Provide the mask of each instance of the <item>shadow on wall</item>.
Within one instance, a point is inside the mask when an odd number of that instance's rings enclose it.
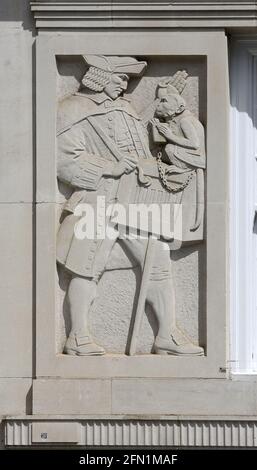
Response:
[[[0,450],[3,450],[4,448],[4,444],[5,428],[4,421],[0,422]]]
[[[0,23],[4,22],[19,23],[22,29],[32,31],[33,35],[35,35],[34,19],[30,9],[30,0],[0,0]],[[16,26],[13,23],[12,27]]]

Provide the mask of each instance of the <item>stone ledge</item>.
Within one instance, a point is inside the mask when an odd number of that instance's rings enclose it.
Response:
[[[6,446],[28,446],[39,445],[42,433],[42,444],[61,445],[60,435],[64,435],[66,445],[69,441],[72,446],[145,446],[212,447],[257,447],[257,421],[247,420],[201,420],[194,417],[190,419],[138,420],[117,420],[113,419],[85,420],[39,420],[35,419],[14,420],[8,419],[4,422]],[[74,443],[74,430],[78,441]],[[36,443],[32,438],[36,435]]]
[[[213,27],[257,27],[257,7],[255,1],[221,1],[207,2],[203,1],[173,2],[134,2],[130,1],[124,2],[120,1],[116,2],[107,1],[103,2],[44,2],[40,1],[31,3],[31,9],[34,15],[36,22],[36,27],[41,28],[80,28],[84,27],[91,28],[118,28],[123,27],[130,28],[141,27],[139,28],[171,27],[175,28],[200,27],[208,28]]]
[[[31,394],[32,378],[0,378],[0,420],[1,416],[22,415],[31,411]]]
[[[243,416],[247,419],[256,414],[257,395],[255,382],[239,382],[223,379],[144,379],[140,378],[128,379],[55,379],[51,378],[45,379],[37,379],[33,381],[33,401],[32,408],[34,416],[42,415],[47,420],[50,415],[61,415],[65,418],[72,415],[80,416],[96,415],[100,419],[107,415],[112,416],[120,415],[127,420],[130,416],[143,419],[147,416],[154,420],[159,420],[161,415],[164,419],[168,417],[203,416],[208,416],[211,421],[214,416],[227,416],[234,417]]]

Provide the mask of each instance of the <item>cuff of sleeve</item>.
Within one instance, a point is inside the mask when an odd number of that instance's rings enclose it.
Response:
[[[80,187],[86,189],[93,190],[97,189],[97,187],[101,178],[102,174],[102,172],[98,172],[101,174],[97,174],[89,173],[83,168],[80,169],[82,170],[78,170],[73,174],[72,178],[71,183],[73,186]]]
[[[111,175],[113,168],[113,162],[107,162],[103,159],[95,158],[93,161],[89,161],[89,160],[82,162],[73,174],[71,182],[72,185],[86,189],[92,190],[96,190],[102,177],[106,175],[106,176]]]

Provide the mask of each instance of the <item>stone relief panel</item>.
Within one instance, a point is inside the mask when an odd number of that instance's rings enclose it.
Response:
[[[206,120],[206,66],[202,59],[143,57],[62,56],[57,58],[57,92],[58,106],[57,129],[58,203],[57,215],[60,225],[57,244],[59,284],[57,295],[57,352],[75,355],[130,354],[164,354],[182,356],[203,355],[205,345],[205,270],[204,203],[205,144],[204,127]],[[168,204],[174,212],[174,205],[183,203],[182,243],[177,244],[163,232],[157,241],[151,231],[144,228],[144,241],[126,240],[125,222],[119,218],[119,230],[112,241],[81,240],[76,245],[72,240],[75,222],[82,218],[73,216],[77,204],[87,202],[94,206],[96,196],[106,196],[124,204]]]

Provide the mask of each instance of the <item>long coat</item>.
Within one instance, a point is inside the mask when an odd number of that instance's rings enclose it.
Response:
[[[96,208],[97,197],[104,196],[107,203],[117,197],[118,186],[124,189],[117,178],[105,176],[117,161],[111,146],[107,145],[105,136],[117,151],[121,157],[131,154],[136,155],[139,160],[150,160],[155,163],[150,153],[146,134],[138,116],[126,98],[120,98],[114,101],[109,98],[103,93],[88,95],[78,93],[64,100],[59,106],[57,145],[57,173],[59,180],[73,187],[74,191],[64,209],[71,213],[64,219],[59,230],[57,242],[57,260],[69,270],[82,276],[90,277],[94,275],[96,255],[103,241],[96,238],[80,240],[74,234],[74,225],[79,219],[72,214],[79,203],[89,203]],[[92,124],[92,117],[95,124],[103,130],[105,135],[101,137]],[[123,179],[128,178],[132,175],[124,175]]]
[[[160,202],[174,201],[172,194],[167,193],[160,181],[156,161],[150,153],[147,135],[139,117],[127,99],[121,97],[113,101],[103,93],[88,95],[78,93],[62,101],[59,107],[57,143],[57,173],[59,180],[64,182],[73,188],[73,192],[64,209],[69,213],[63,221],[58,232],[57,245],[57,261],[72,272],[85,277],[93,277],[99,267],[99,254],[109,250],[101,250],[104,241],[96,238],[96,234],[90,239],[86,238],[82,239],[77,238],[74,233],[74,226],[81,219],[73,214],[77,204],[87,203],[96,208],[97,198],[103,195],[107,204],[114,199],[121,203],[130,202],[138,203],[143,202],[147,203]],[[120,179],[106,176],[117,162],[117,156],[123,157],[130,154],[135,154],[144,173],[153,183],[149,189],[141,185],[135,172],[129,175],[123,175]],[[192,201],[192,194],[196,195],[196,175],[190,183],[190,188],[186,188],[181,195],[185,201]],[[194,233],[190,233],[186,226],[184,239],[202,239],[202,227]],[[192,157],[197,162],[199,154]]]

